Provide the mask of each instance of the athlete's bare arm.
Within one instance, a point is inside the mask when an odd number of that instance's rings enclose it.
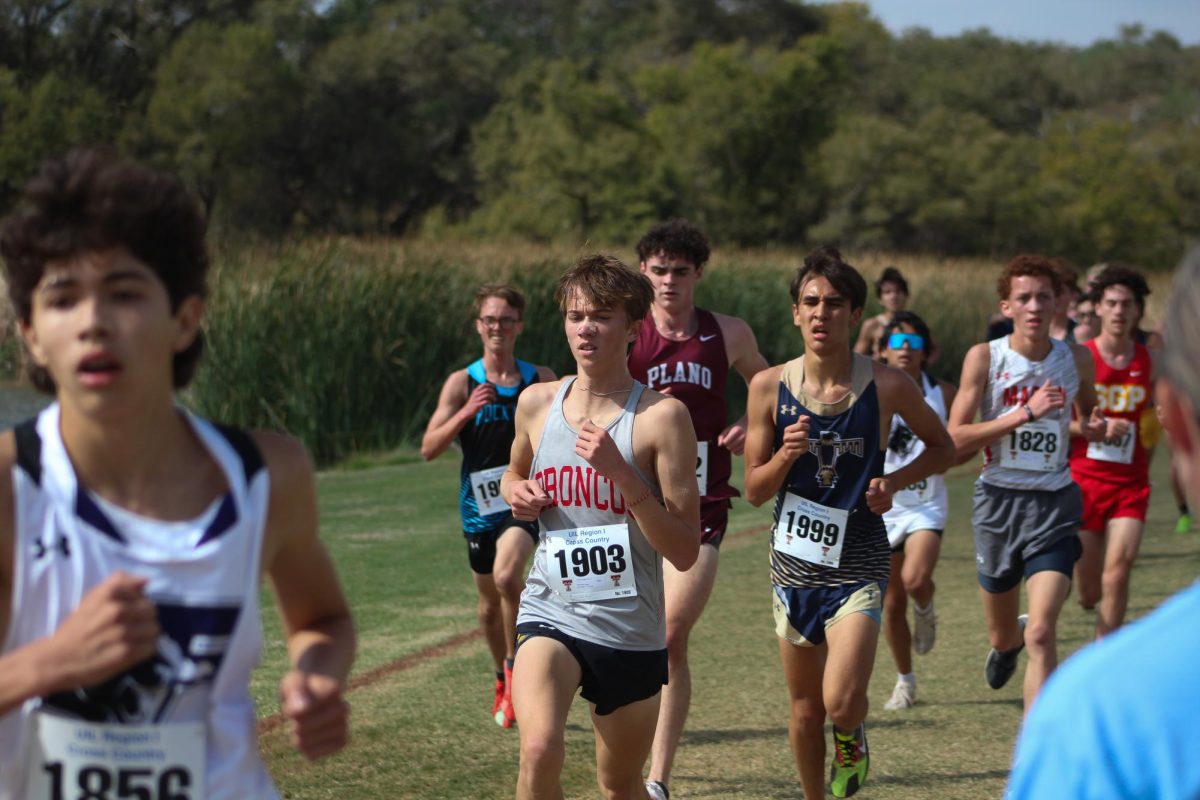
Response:
[[[722,332],[730,365],[742,376],[748,387],[754,375],[770,366],[760,352],[751,326],[740,318],[714,313]],[[727,427],[717,439],[717,444],[726,448],[736,455],[740,455],[744,452],[747,418],[744,414],[743,417]]]
[[[909,428],[925,445],[923,452],[908,464],[882,478],[872,479],[872,486],[889,494],[887,505],[890,509],[890,493],[948,469],[953,463],[956,451],[953,440],[942,421],[925,400],[920,388],[908,374],[899,369],[874,363],[874,377],[880,402],[880,422],[882,436],[886,437],[894,413],[898,414]],[[872,511],[881,512],[871,504],[870,494],[868,504]]]
[[[942,390],[945,406],[947,413],[952,406],[958,393],[958,388],[953,384],[944,380],[938,379],[937,383]],[[971,451],[964,453],[960,451],[956,447],[955,458],[952,466],[958,466],[970,460],[976,455],[977,451]]]
[[[444,382],[436,408],[427,426],[421,445],[421,455],[427,461],[437,458],[446,450],[475,414],[495,398],[494,386],[488,383],[480,384],[468,395],[468,374],[464,369],[453,372]]]
[[[987,385],[990,368],[990,348],[987,342],[973,345],[965,357],[957,395],[949,412],[948,429],[954,441],[959,459],[968,458],[980,449],[1010,433],[1029,421],[1029,416],[1021,407],[990,421],[975,422]],[[1055,387],[1048,381],[1033,392],[1026,404],[1036,419],[1040,419],[1048,413],[1065,405],[1065,395],[1062,387]]]
[[[508,467],[502,477],[501,490],[516,519],[527,521],[535,520],[542,509],[550,503],[550,498],[535,480],[530,480],[530,470],[537,443],[541,435],[549,409],[562,381],[555,381],[550,383],[539,383],[527,388],[518,398],[514,424],[515,432]]]
[[[31,698],[99,683],[154,655],[159,631],[156,608],[144,594],[145,580],[122,573],[115,573],[83,596],[79,605],[53,635],[0,656],[0,715],[4,715]],[[0,642],[4,641],[10,619],[15,557],[14,504],[11,480],[0,480]],[[10,431],[0,434],[0,475],[9,476],[16,460],[14,435]]]
[[[700,547],[700,496],[695,475],[697,442],[689,411],[679,400],[649,390],[644,393],[634,422],[633,441],[635,456],[640,463],[644,457],[650,462],[641,466],[651,468],[659,484],[663,501],[661,505],[651,497],[628,507],[650,544],[678,570],[685,571],[695,563]],[[600,445],[592,455],[581,453],[591,464],[616,483],[629,505],[643,496],[647,487],[623,458],[612,441],[603,430],[591,425],[595,441]],[[603,464],[593,458],[604,458]]]
[[[860,332],[853,349],[855,353],[874,357],[878,344],[878,340],[882,327],[878,317],[872,317],[863,322]]]
[[[784,430],[782,447],[774,453],[775,419],[775,406],[778,395],[778,386],[784,365],[775,365],[759,372],[750,383],[747,405],[748,427],[745,452],[745,497],[752,505],[758,506],[774,496],[783,484],[793,462],[809,450],[809,417],[803,416]]]
[[[1095,390],[1095,364],[1089,349],[1080,345],[1070,344],[1079,377],[1079,388],[1074,403],[1076,415],[1070,423],[1070,433],[1074,436],[1081,436],[1090,442],[1101,441],[1107,435],[1108,423],[1098,407],[1098,400]]]
[[[272,485],[263,549],[263,571],[270,578],[283,621],[291,668],[281,682],[280,690],[283,712],[290,722],[292,745],[311,760],[339,751],[346,743],[348,735],[348,707],[341,696],[355,655],[356,637],[350,611],[330,558],[318,535],[316,494],[313,467],[303,446],[293,439],[278,434],[254,433],[253,437],[263,456]]]

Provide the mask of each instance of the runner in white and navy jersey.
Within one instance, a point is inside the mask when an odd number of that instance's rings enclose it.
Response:
[[[1072,481],[1067,459],[1071,431],[1092,441],[1103,438],[1107,424],[1096,408],[1093,361],[1086,348],[1051,337],[1050,329],[1060,291],[1060,276],[1048,258],[1021,254],[1007,264],[997,283],[1001,314],[1013,321],[1013,334],[972,346],[964,360],[959,392],[951,408],[949,426],[961,457],[982,449],[984,465],[974,492],[973,523],[978,576],[991,649],[985,662],[985,678],[992,689],[1004,686],[1015,671],[1018,653],[1027,646],[1029,654],[1023,689],[1026,710],[1057,663],[1056,621],[1069,592],[1073,567],[1080,553],[1078,530],[1083,510],[1078,486]],[[1028,591],[1027,615],[1018,616],[1022,578]]]
[[[0,234],[10,293],[27,347],[34,385],[55,395],[55,402],[36,418],[0,436],[0,465],[10,477],[0,483],[0,753],[0,799],[11,800],[136,796],[199,800],[262,800],[278,797],[258,753],[249,681],[261,651],[259,583],[269,576],[281,610],[291,665],[279,688],[294,743],[309,759],[331,754],[346,744],[348,715],[341,693],[354,656],[354,626],[329,558],[317,537],[313,471],[303,447],[286,437],[220,428],[175,406],[173,391],[186,385],[199,359],[206,265],[203,218],[177,181],[97,151],[80,150],[46,164],[27,190],[28,209],[7,220]]]
[[[508,285],[486,284],[477,289],[474,302],[475,326],[483,348],[483,356],[465,368],[451,373],[444,382],[437,405],[422,440],[421,451],[426,461],[440,456],[457,437],[462,453],[459,498],[463,532],[478,598],[478,613],[496,669],[491,714],[497,724],[509,729],[515,722],[510,688],[515,642],[515,623],[526,565],[537,539],[537,525],[515,519],[500,493],[500,481],[507,465],[514,434],[514,420],[518,396],[533,383],[554,379],[552,370],[514,358],[515,341],[523,329],[524,296]]]
[[[927,654],[935,643],[937,619],[933,603],[935,588],[933,578],[948,513],[948,495],[943,474],[934,474],[910,486],[896,489],[892,508],[883,515],[892,552],[890,577],[884,603],[884,632],[897,667],[898,677],[891,696],[884,706],[888,711],[910,708],[916,700],[916,683],[912,653]],[[926,402],[944,423],[957,388],[945,381],[932,378],[925,370],[934,345],[930,329],[921,317],[912,312],[900,311],[883,328],[878,352],[884,362],[906,372],[921,388]],[[922,453],[925,446],[899,417],[893,417],[885,458],[885,474],[892,474]],[[914,625],[910,630],[907,618],[908,596],[913,597]]]
[[[567,715],[577,689],[589,703],[596,736],[597,779],[604,797],[646,797],[641,773],[653,739],[661,689],[668,677],[663,589],[663,558],[682,571],[695,563],[699,546],[699,494],[695,475],[696,439],[686,407],[679,401],[645,388],[629,374],[627,354],[649,309],[653,293],[648,280],[612,257],[585,257],[559,280],[555,298],[564,314],[566,335],[579,375],[529,388],[519,399],[514,442],[502,489],[516,517],[540,523],[540,544],[521,600],[513,688],[521,745],[517,800],[560,796]]]
[[[850,330],[860,321],[867,291],[864,279],[834,248],[824,247],[810,253],[792,281],[793,316],[804,337],[805,355],[762,371],[751,381],[745,468],[745,495],[754,506],[775,498],[770,557],[776,631],[790,696],[790,739],[805,797],[822,797],[825,753],[824,724],[827,715],[832,720],[835,755],[830,774],[831,789],[838,798],[855,794],[866,779],[869,763],[863,722],[868,710],[867,688],[873,666],[890,563],[888,540],[881,514],[891,507],[893,493],[948,467],[954,448],[941,420],[925,402],[916,384],[904,372],[851,352]],[[896,413],[925,444],[924,452],[889,476],[883,474],[887,434]]]

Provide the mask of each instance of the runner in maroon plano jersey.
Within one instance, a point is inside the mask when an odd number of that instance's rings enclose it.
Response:
[[[653,800],[666,800],[670,771],[690,705],[691,679],[687,658],[688,636],[704,609],[715,582],[719,547],[726,530],[730,499],[740,495],[729,483],[732,455],[743,452],[746,428],[746,417],[729,424],[726,396],[726,379],[732,367],[749,383],[754,374],[768,366],[746,321],[695,307],[694,291],[710,253],[708,241],[701,231],[680,219],[653,226],[637,245],[640,267],[656,291],[647,324],[643,324],[629,357],[630,374],[651,388],[681,400],[689,410],[698,441],[697,478],[701,495],[701,547],[695,566],[681,573],[664,561],[664,577],[670,681],[664,689],[653,747],[647,789]]]

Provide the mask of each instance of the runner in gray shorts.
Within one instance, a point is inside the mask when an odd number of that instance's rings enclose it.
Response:
[[[1081,546],[1077,534],[1083,509],[1081,494],[1077,485],[1072,483],[1056,491],[1034,491],[996,487],[979,480],[974,487],[972,520],[979,583],[987,592],[996,593],[1008,591],[1036,572],[1052,570],[1070,577]]]

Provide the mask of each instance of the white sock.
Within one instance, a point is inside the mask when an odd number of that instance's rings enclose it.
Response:
[[[914,601],[914,610],[918,613],[923,615],[929,613],[931,610],[932,612],[933,604],[932,598],[928,606],[922,607]]]
[[[915,685],[916,681],[915,677],[915,673],[910,672],[906,674],[898,674],[898,680],[907,684],[911,685]]]

